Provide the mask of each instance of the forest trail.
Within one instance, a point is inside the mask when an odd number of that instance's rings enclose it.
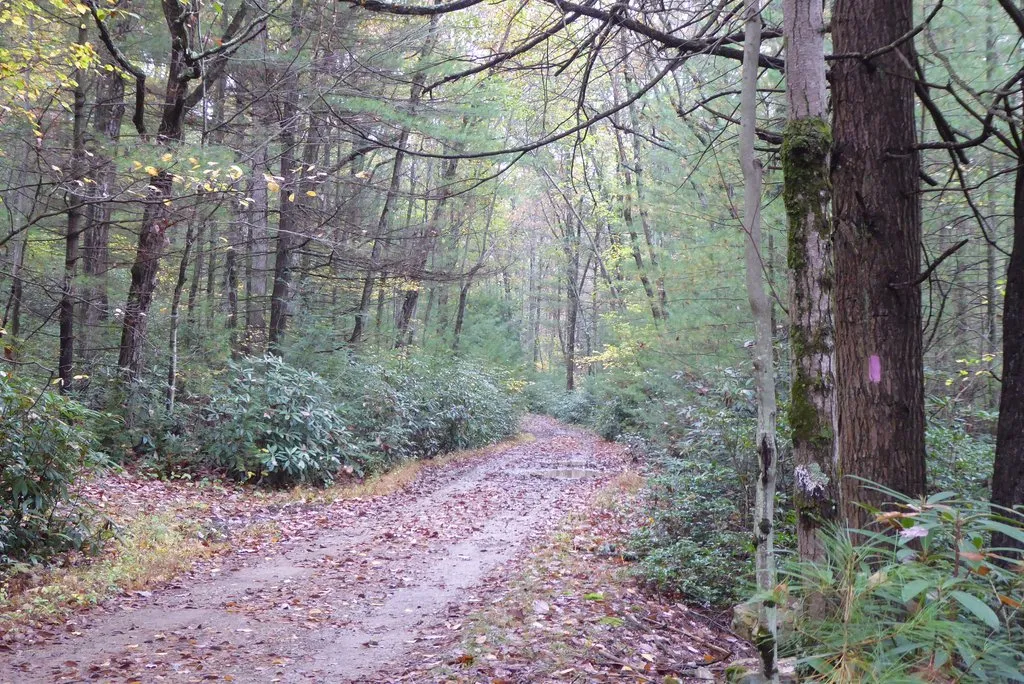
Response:
[[[327,682],[381,681],[383,667],[401,661],[415,643],[436,639],[451,611],[467,603],[480,603],[490,584],[500,580],[511,564],[569,513],[584,507],[593,493],[626,468],[623,448],[548,418],[531,416],[524,423],[524,439],[424,472],[405,490],[371,499],[343,500],[308,511],[308,515],[321,517],[320,534],[279,544],[272,555],[233,553],[218,558],[216,566],[195,572],[166,588],[121,599],[117,605],[85,614],[84,624],[48,643],[5,653],[0,662],[0,682],[141,681]]]

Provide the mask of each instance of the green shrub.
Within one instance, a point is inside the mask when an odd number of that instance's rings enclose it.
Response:
[[[415,420],[413,403],[407,392],[409,386],[400,373],[392,373],[386,362],[378,362],[373,360],[353,359],[339,372],[332,376],[332,383],[338,390],[345,419],[354,440],[364,452],[376,455],[375,466],[381,468],[408,457],[411,451],[411,425]]]
[[[551,406],[551,414],[557,419],[567,423],[583,425],[590,425],[595,412],[597,401],[593,394],[587,388],[575,390],[571,392],[564,392],[554,400]]]
[[[664,590],[681,593],[700,603],[723,608],[741,597],[752,574],[751,511],[758,468],[755,449],[756,415],[749,377],[730,369],[721,369],[708,377],[696,378],[644,414],[649,425],[641,436],[628,436],[630,443],[642,443],[649,453],[664,454],[655,461],[656,476],[650,478],[647,513],[650,523],[633,537],[633,546],[639,557],[638,572],[643,579]],[[779,425],[779,484],[776,497],[776,544],[783,549],[794,545],[795,516],[786,511],[790,484],[785,476],[790,456],[785,424]]]
[[[292,367],[276,356],[259,357],[229,363],[225,378],[212,388],[209,404],[203,410],[206,426],[205,452],[212,461],[239,479],[262,482],[277,486],[299,483],[324,484],[332,482],[342,469],[362,474],[366,464],[357,450],[327,383],[314,373]]]
[[[425,419],[417,426],[412,443],[419,456],[431,456],[456,450],[482,446],[514,434],[518,428],[519,410],[508,387],[509,381],[479,367],[462,362],[421,367],[412,373],[422,393],[418,398],[419,415]]]
[[[589,423],[597,433],[607,440],[614,440],[627,433],[649,432],[658,432],[658,413],[659,398],[651,389],[643,385],[626,385],[619,387],[613,385],[609,387],[599,386],[594,409]]]
[[[212,462],[231,471],[236,477],[279,485],[299,482],[329,484],[340,471],[364,475],[412,458],[427,458],[458,449],[479,447],[515,433],[520,412],[505,380],[495,373],[462,361],[444,361],[409,358],[351,358],[345,365],[335,366],[329,379],[284,363],[280,358],[269,356],[230,364],[224,380],[214,385],[209,404],[203,410],[207,430],[205,452]]]
[[[667,459],[659,465],[659,473],[648,480],[645,509],[650,523],[634,534],[629,545],[639,559],[637,570],[642,579],[661,590],[681,594],[705,605],[726,606],[742,595],[752,571],[749,522],[739,511],[747,506],[737,506],[737,497],[743,496],[734,474],[728,467],[712,462],[687,459]]]
[[[947,421],[931,420],[927,426],[926,439],[928,450],[928,463],[929,485],[933,491],[955,491],[961,496],[976,498],[986,497],[989,492],[995,452],[995,440],[991,434],[971,434],[962,421]]]
[[[529,377],[524,386],[521,399],[526,410],[532,413],[555,416],[555,407],[565,393],[564,386],[564,380],[551,373],[535,373]]]
[[[365,440],[380,443],[386,439],[394,456],[402,458],[426,458],[456,450],[481,446],[513,434],[518,427],[519,409],[509,389],[509,382],[494,371],[484,369],[466,361],[420,359],[415,357],[394,359],[388,363],[369,366],[370,376],[362,385],[370,391],[358,406],[352,408],[350,414],[364,429],[357,431]]]
[[[666,415],[663,409],[670,403],[671,394],[664,385],[664,379],[654,372],[617,371],[585,378],[581,387],[572,392],[558,391],[546,401],[542,399],[534,399],[534,403],[545,412],[562,421],[586,426],[594,430],[605,439],[614,440],[625,434],[636,434],[662,437],[665,433]]]
[[[0,371],[0,565],[17,560],[36,562],[50,555],[71,548],[80,548],[94,537],[90,523],[91,512],[69,494],[69,488],[84,470],[101,464],[102,456],[94,451],[95,438],[83,425],[87,421],[96,419],[98,415],[74,401],[49,390],[41,390],[21,379]]]
[[[991,533],[998,529],[1024,541],[1024,529],[1008,526],[1005,520],[993,515],[986,503],[954,500],[952,492],[935,494],[924,501],[908,499],[888,490],[898,510],[877,516],[884,529],[857,532],[834,530],[827,536],[827,559],[820,564],[794,563],[783,574],[795,599],[804,602],[811,596],[822,611],[816,619],[798,622],[794,645],[808,681],[851,682],[958,681],[1024,681],[1024,623],[1021,611],[1024,589],[1024,575],[1001,562],[1000,550],[987,546]]]

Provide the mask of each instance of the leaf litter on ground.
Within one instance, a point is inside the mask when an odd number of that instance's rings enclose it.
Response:
[[[524,428],[537,436],[423,464],[376,490],[264,493],[230,485],[153,481],[129,474],[111,476],[88,486],[112,517],[165,516],[201,530],[215,525],[219,536],[196,542],[207,552],[197,553],[188,566],[120,590],[90,610],[64,609],[65,626],[44,618],[14,621],[1,642],[0,681],[77,681],[81,679],[131,681],[511,681],[666,681],[698,679],[746,648],[684,605],[643,592],[629,577],[624,559],[611,552],[639,521],[629,510],[641,478],[628,472],[624,449],[544,417],[529,417]]]

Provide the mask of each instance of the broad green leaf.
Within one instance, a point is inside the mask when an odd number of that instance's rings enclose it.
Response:
[[[995,612],[983,601],[972,595],[962,591],[950,591],[950,595],[967,610],[992,629],[996,630],[1000,629],[1001,625],[999,618]]]
[[[928,580],[924,579],[919,579],[910,582],[903,587],[901,598],[904,603],[906,603],[914,599],[924,591],[930,587],[932,583]]]
[[[1004,523],[990,520],[987,520],[982,523],[982,527],[991,531],[999,532],[1020,542],[1024,543],[1024,530]]]
[[[956,496],[956,492],[943,491],[945,492],[939,492],[928,497],[927,503],[934,504],[947,500]]]

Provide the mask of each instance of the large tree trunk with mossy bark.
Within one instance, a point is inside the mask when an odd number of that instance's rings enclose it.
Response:
[[[855,57],[835,60],[831,76],[834,112],[833,184],[835,221],[837,409],[844,519],[853,527],[863,527],[871,518],[861,504],[880,505],[890,497],[866,487],[861,477],[910,496],[924,494],[925,466],[921,298],[917,283],[921,258],[921,226],[918,187],[919,158],[915,151],[914,84],[911,43],[899,39],[914,28],[912,0],[836,0],[832,23],[833,48],[837,54],[864,55],[898,42],[898,46],[870,59]]]
[[[1006,278],[1003,319],[1003,366],[995,461],[992,483],[992,503],[1008,508],[1024,505],[1024,159],[1018,158],[1014,198],[1013,242]],[[1008,535],[998,533],[993,535],[992,546],[1018,549],[1018,555],[1024,554],[1024,544]],[[1023,516],[1016,519],[1021,523]]]
[[[783,10],[786,41],[788,120],[783,137],[784,200],[788,219],[788,263],[790,287],[791,396],[789,418],[795,466],[794,502],[797,512],[798,547],[802,560],[823,561],[824,548],[820,535],[821,527],[837,519],[839,495],[837,454],[835,446],[835,414],[834,331],[832,305],[834,270],[832,247],[831,190],[829,162],[832,143],[831,129],[826,120],[826,89],[822,6],[820,0],[786,0]]]

